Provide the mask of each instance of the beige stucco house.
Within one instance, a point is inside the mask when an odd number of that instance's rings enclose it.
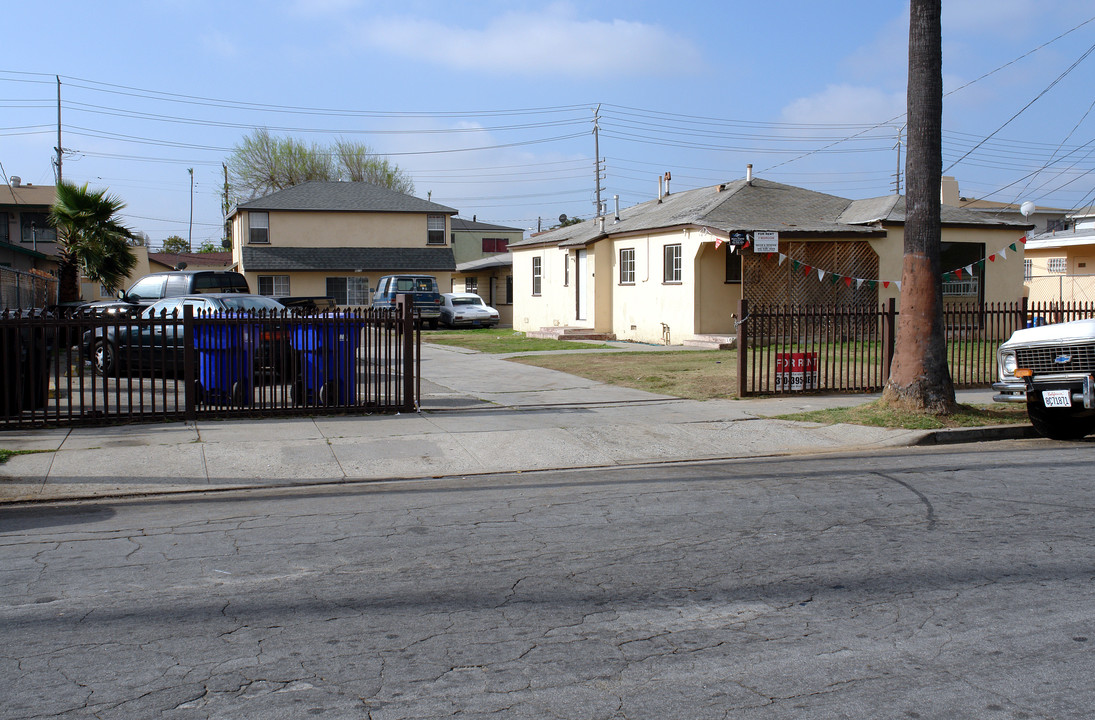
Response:
[[[19,178],[12,176],[10,183],[0,186],[0,266],[20,271],[36,270],[56,274],[58,265],[57,256],[56,233],[49,220],[50,209],[55,200],[55,189],[53,185],[44,186],[23,184]]]
[[[331,296],[341,306],[368,306],[376,281],[382,276],[399,272],[435,275],[442,290],[449,288],[455,264],[450,238],[450,218],[458,211],[442,205],[363,182],[321,182],[315,180],[237,205],[230,213],[234,267],[245,275],[254,292],[279,296]]]
[[[1032,236],[1027,242],[1025,256],[1026,274],[1025,281],[1030,302],[1095,302],[1095,208],[1089,208],[1069,214],[1066,228]]]
[[[456,272],[452,275],[450,290],[454,292],[473,292],[479,294],[488,304],[499,310],[501,325],[512,325],[512,259],[508,250],[509,244],[523,239],[523,230],[511,227],[479,222],[474,216],[471,220],[455,217],[451,219],[452,234],[451,238],[456,264]]]
[[[744,297],[752,303],[808,304],[845,303],[875,304],[899,297],[903,254],[904,198],[900,196],[851,200],[769,181],[751,178],[663,196],[621,211],[618,217],[599,218],[534,236],[509,245],[513,257],[514,329],[528,331],[562,327],[579,328],[640,342],[681,344],[695,338],[735,336],[738,301]],[[961,208],[943,207],[943,269],[948,272],[945,290],[947,302],[1016,301],[1022,296],[1022,245],[1017,241],[1029,227]]]

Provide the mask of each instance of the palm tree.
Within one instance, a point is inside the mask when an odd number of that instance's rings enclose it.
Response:
[[[80,299],[78,276],[80,269],[91,280],[103,285],[111,292],[116,291],[138,262],[128,244],[137,240],[135,234],[115,217],[125,206],[124,202],[104,190],[90,191],[86,183],[82,186],[62,181],[56,187],[56,200],[50,211],[50,218],[56,229],[60,261],[59,302],[72,302]]]

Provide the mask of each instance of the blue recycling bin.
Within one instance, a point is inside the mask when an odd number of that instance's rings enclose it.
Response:
[[[194,346],[198,353],[199,376],[197,383],[197,404],[250,405],[253,397],[253,361],[256,326],[247,324],[215,322],[211,324],[194,324]]]
[[[290,339],[292,346],[300,355],[300,373],[292,387],[292,396],[295,404],[344,405],[356,404],[357,392],[357,357],[364,325],[361,321],[348,318],[328,318],[317,316],[293,327]]]

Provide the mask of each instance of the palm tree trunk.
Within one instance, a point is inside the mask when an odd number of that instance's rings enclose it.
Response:
[[[908,86],[907,94],[908,148],[906,163],[907,188],[903,270],[895,357],[883,398],[892,404],[935,413],[948,413],[955,409],[954,390],[947,363],[943,312],[940,249],[941,235],[940,210],[942,87],[941,23],[941,0],[911,0],[910,15]]]

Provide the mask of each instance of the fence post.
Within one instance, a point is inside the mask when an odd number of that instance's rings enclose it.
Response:
[[[183,359],[184,394],[185,400],[184,417],[185,421],[194,421],[196,417],[196,390],[197,386],[195,369],[196,361],[195,354],[194,307],[190,304],[183,304],[183,336],[184,340]]]
[[[1029,304],[1029,299],[1027,296],[1023,296],[1021,300],[1021,313],[1019,319],[1018,325],[1016,329],[1020,329],[1025,328],[1028,320]]]
[[[749,345],[748,340],[748,301],[743,298],[738,301],[736,328],[738,397],[745,397],[747,393],[747,354]]]
[[[416,386],[415,369],[415,345],[414,340],[416,327],[413,301],[411,296],[402,294],[396,296],[396,302],[400,312],[403,331],[403,403],[400,411],[407,412],[416,411],[417,399],[415,390]]]
[[[886,335],[885,346],[885,356],[883,372],[883,385],[887,385],[895,352],[896,338],[896,299],[892,297],[888,299],[888,304],[885,314]]]

